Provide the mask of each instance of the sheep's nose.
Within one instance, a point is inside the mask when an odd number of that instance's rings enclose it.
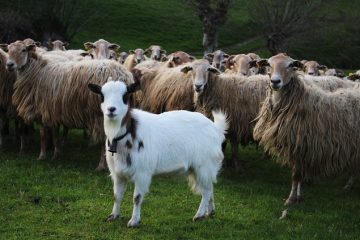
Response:
[[[110,113],[112,113],[116,111],[116,108],[114,107],[109,107],[108,109]]]
[[[195,89],[198,93],[201,89],[202,85],[195,85]]]
[[[307,73],[310,75],[314,75],[314,73],[312,72]]]
[[[220,63],[217,63],[216,65],[216,69],[217,67],[219,70],[220,66]]]
[[[279,79],[271,79],[271,83],[276,84],[278,84],[282,81]]]
[[[141,59],[137,59],[137,63],[140,63],[141,61]]]
[[[8,63],[6,64],[8,68],[12,68],[14,65],[14,63],[9,61],[10,62],[6,62]]]

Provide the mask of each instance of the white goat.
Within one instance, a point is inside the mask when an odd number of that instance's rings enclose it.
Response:
[[[189,182],[193,190],[203,196],[198,210],[193,220],[199,220],[214,214],[215,209],[213,191],[213,185],[216,181],[216,177],[222,164],[223,156],[221,145],[225,139],[224,135],[227,128],[226,116],[220,112],[213,112],[214,122],[199,113],[184,111],[173,111],[160,114],[154,114],[137,109],[131,109],[128,104],[129,95],[137,88],[136,84],[128,85],[118,82],[110,81],[102,86],[89,84],[90,90],[101,95],[103,100],[101,107],[104,117],[104,127],[107,138],[106,145],[106,158],[114,185],[114,206],[111,214],[106,220],[111,221],[117,219],[120,214],[120,205],[128,181],[133,181],[135,185],[133,199],[133,210],[132,217],[128,223],[128,227],[137,227],[140,223],[140,209],[144,196],[148,191],[153,175],[174,172],[187,172],[189,176]]]

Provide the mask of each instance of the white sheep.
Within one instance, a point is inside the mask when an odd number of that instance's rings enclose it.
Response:
[[[114,205],[111,215],[107,218],[108,222],[119,218],[121,201],[128,181],[135,182],[133,201],[134,205],[132,217],[128,223],[128,227],[137,227],[140,223],[140,210],[144,196],[148,191],[153,175],[174,172],[187,172],[189,176],[189,181],[194,191],[201,194],[202,198],[199,208],[193,219],[194,221],[202,219],[213,214],[215,209],[213,191],[213,185],[216,181],[216,177],[222,164],[223,156],[221,145],[225,139],[224,135],[227,128],[226,116],[220,112],[213,112],[214,122],[199,113],[184,111],[172,111],[161,114],[154,114],[137,109],[131,109],[128,104],[129,95],[137,88],[136,83],[128,86],[124,83],[110,81],[103,86],[88,84],[90,90],[101,95],[103,100],[101,107],[104,117],[104,129],[107,137],[106,146],[106,158],[114,185]]]

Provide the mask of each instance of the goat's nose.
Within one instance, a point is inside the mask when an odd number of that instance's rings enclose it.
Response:
[[[271,79],[271,83],[275,84],[279,84],[281,81],[281,80],[277,78],[278,79]]]
[[[109,107],[108,109],[110,113],[112,113],[116,111],[116,108],[114,107]]]

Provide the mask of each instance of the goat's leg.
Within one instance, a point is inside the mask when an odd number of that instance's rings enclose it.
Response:
[[[239,157],[239,142],[235,140],[231,140],[232,155],[232,159],[234,167],[235,167],[235,171],[238,173],[242,173],[243,172],[243,168]]]
[[[355,177],[354,176],[350,176],[350,177],[347,182],[345,186],[342,188],[346,191],[350,191],[351,190],[353,186],[355,181]]]
[[[127,183],[126,181],[122,179],[117,176],[112,176],[113,180],[114,201],[114,203],[113,208],[111,213],[107,218],[106,220],[109,221],[113,221],[120,217],[120,211],[121,203],[124,193],[126,189]]]
[[[45,160],[46,158],[46,148],[47,138],[47,134],[46,127],[42,125],[40,125],[40,154],[38,158],[38,160]]]
[[[141,176],[135,180],[135,186],[133,198],[133,209],[132,216],[127,225],[129,227],[137,227],[140,225],[141,217],[141,205],[144,198],[144,196],[147,192],[151,182],[151,176]]]
[[[105,145],[102,145],[101,152],[100,160],[96,169],[94,170],[97,171],[101,171],[106,170],[108,169],[105,155]]]
[[[202,198],[197,212],[193,218],[193,221],[196,221],[204,219],[206,215],[206,211],[208,208],[212,193],[211,188],[203,188],[201,192],[202,192]]]
[[[61,153],[61,142],[59,138],[59,135],[60,127],[52,127],[51,129],[52,133],[54,149],[54,154],[52,158],[53,160],[58,159]]]

